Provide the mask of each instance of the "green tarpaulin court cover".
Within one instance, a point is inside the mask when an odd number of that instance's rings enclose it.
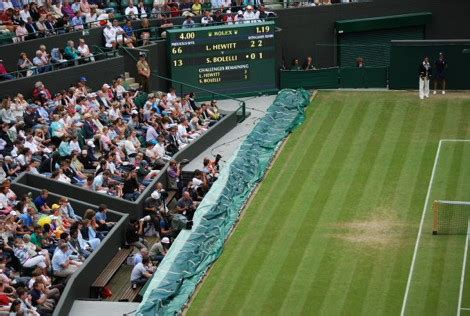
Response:
[[[261,180],[280,145],[290,132],[304,121],[304,108],[309,104],[310,94],[304,90],[285,89],[280,91],[273,104],[269,107],[267,112],[244,141],[236,154],[221,172],[219,178],[213,185],[198,208],[194,218],[194,225],[192,230],[184,230],[179,234],[149,285],[144,295],[143,300],[137,311],[137,315],[174,315],[179,313],[184,307],[208,269],[221,254],[225,242],[239,217],[241,211],[255,187]]]

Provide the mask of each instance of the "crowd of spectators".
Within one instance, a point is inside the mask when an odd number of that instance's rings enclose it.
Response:
[[[158,92],[147,95],[137,90],[130,90],[122,77],[117,78],[111,85],[104,83],[99,91],[93,92],[87,85],[87,79],[82,77],[77,84],[53,95],[42,82],[36,82],[33,92],[33,99],[28,103],[20,93],[13,98],[7,96],[1,101],[0,120],[0,162],[4,165],[0,172],[0,180],[14,178],[24,171],[36,174],[42,174],[62,182],[75,184],[91,190],[124,198],[128,200],[135,200],[146,186],[156,176],[163,165],[177,152],[202,134],[221,117],[216,102],[197,104],[193,92],[179,97],[173,88],[168,93]]]
[[[32,100],[28,101],[20,94],[2,99],[0,113],[0,223],[0,311],[14,311],[32,315],[51,314],[67,279],[99,245],[115,223],[107,221],[107,205],[101,205],[95,210],[87,210],[82,217],[78,215],[65,196],[53,202],[46,189],[37,196],[26,195],[19,197],[11,190],[10,181],[23,172],[43,175],[64,183],[75,184],[87,189],[132,200],[136,200],[144,187],[158,174],[161,167],[169,161],[169,184],[166,191],[160,183],[145,201],[145,218],[132,221],[127,232],[128,245],[139,248],[131,278],[135,286],[146,281],[166,254],[179,230],[191,228],[193,213],[218,174],[218,162],[205,159],[201,170],[196,170],[194,177],[184,187],[181,178],[181,166],[170,157],[195,139],[221,118],[216,102],[197,104],[193,92],[179,97],[173,88],[168,93],[158,92],[146,96],[139,91],[129,90],[123,78],[117,78],[111,85],[105,84],[95,93],[88,87],[86,78],[82,77],[74,86],[53,95],[42,82],[36,82]],[[143,238],[151,223],[159,239],[151,247]],[[168,190],[177,191],[176,207],[170,210],[165,205]]]
[[[22,77],[26,77],[47,72],[52,70],[66,67],[70,65],[77,65],[81,63],[94,62],[95,58],[92,51],[83,38],[79,38],[79,42],[77,47],[72,40],[67,41],[65,48],[52,48],[49,53],[45,45],[40,45],[33,58],[29,58],[26,52],[21,52],[18,58],[16,71],[8,71],[4,65],[3,60],[0,60],[0,80],[8,80]]]
[[[48,190],[41,190],[38,195],[34,196],[30,193],[18,197],[11,188],[11,181],[5,178],[0,184],[0,201],[1,205],[0,216],[0,312],[10,312],[16,315],[51,315],[69,276],[73,274],[93,251],[98,248],[102,240],[115,224],[107,220],[107,206],[103,204],[96,209],[87,209],[82,217],[77,215],[73,207],[66,197],[50,198]]]
[[[163,260],[175,238],[182,229],[191,229],[193,217],[197,207],[218,177],[220,156],[217,155],[215,161],[205,157],[200,170],[195,170],[192,178],[184,184],[181,178],[181,164],[171,160],[168,172],[169,183],[168,190],[173,190],[178,192],[176,205],[169,209],[166,204],[168,193],[161,183],[157,183],[154,190],[144,203],[144,217],[139,220],[131,220],[126,236],[128,244],[136,247],[139,251],[133,258],[133,269],[130,277],[130,281],[134,288],[144,285],[152,275],[157,265]],[[145,238],[149,231],[157,236],[157,240],[150,248]]]
[[[1,20],[0,32],[12,35],[14,42],[19,42],[30,39],[37,38],[59,34],[75,30],[82,30],[88,27],[99,27],[99,20],[104,20],[108,18],[107,11],[102,0],[76,0],[71,3],[67,0],[61,1],[35,1],[5,0],[0,2],[0,22]]]

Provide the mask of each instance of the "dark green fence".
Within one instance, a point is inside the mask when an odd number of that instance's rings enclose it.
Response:
[[[338,76],[338,67],[330,68],[316,70],[302,71],[281,70],[280,75],[280,89],[289,88],[300,88],[313,89],[311,88],[320,89],[335,89],[339,87]]]
[[[327,89],[348,88],[387,88],[387,81],[388,71],[387,67],[368,67],[362,68],[350,67],[336,68],[331,68],[307,71],[290,71],[288,70],[280,72],[280,82],[281,88]]]
[[[464,53],[465,49],[470,49],[470,40],[424,40],[420,41],[391,41],[391,48],[390,83],[390,89],[418,89],[418,66],[423,60],[424,56],[429,56],[432,66],[440,53],[443,52],[449,65],[446,71],[447,88],[459,90],[466,89],[470,89],[470,81],[467,76],[470,72],[470,55]]]

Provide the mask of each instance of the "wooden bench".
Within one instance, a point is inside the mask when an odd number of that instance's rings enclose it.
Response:
[[[116,299],[119,302],[133,302],[139,294],[140,291],[142,287],[142,285],[138,285],[135,289],[133,289],[131,284],[129,284],[124,290]]]
[[[176,195],[176,191],[167,191],[168,195],[166,199],[165,200],[165,205],[168,206],[171,202],[174,198],[175,200]]]
[[[120,249],[117,253],[100,274],[93,284],[91,286],[91,297],[100,297],[102,288],[106,286],[114,275],[125,261],[129,255],[133,252],[133,248],[128,249]]]

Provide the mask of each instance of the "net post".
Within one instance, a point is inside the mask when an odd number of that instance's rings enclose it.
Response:
[[[432,205],[433,211],[433,235],[437,235],[438,233],[438,223],[439,225],[438,216],[440,202],[437,200],[435,200]]]

